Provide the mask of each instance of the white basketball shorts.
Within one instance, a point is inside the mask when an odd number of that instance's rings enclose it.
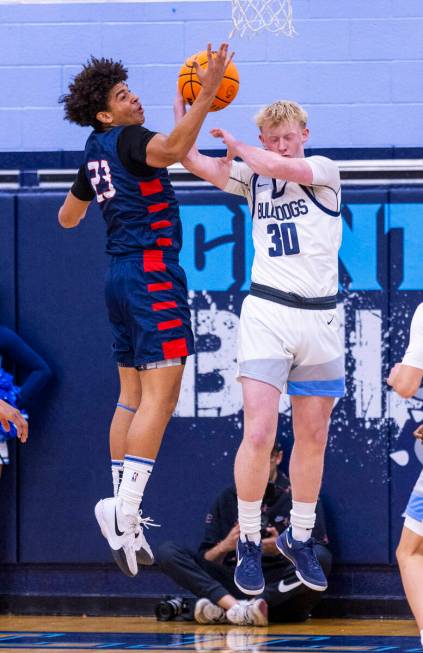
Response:
[[[414,487],[409,499],[405,512],[405,520],[404,525],[411,530],[421,536],[423,536],[423,471],[422,471]]]
[[[345,393],[344,349],[339,330],[339,319],[336,309],[316,310],[289,307],[272,301],[249,295],[244,300],[241,312],[238,342],[238,380],[246,377],[269,383],[282,392],[286,391],[291,395],[343,397]]]

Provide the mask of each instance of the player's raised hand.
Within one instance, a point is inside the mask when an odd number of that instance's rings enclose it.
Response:
[[[227,153],[226,157],[228,161],[232,159],[236,156],[235,146],[237,141],[233,135],[229,132],[225,130],[218,128],[213,128],[210,132],[213,137],[222,139],[223,143],[227,146]]]
[[[222,43],[217,51],[218,52],[213,52],[211,43],[209,43],[207,47],[207,58],[208,60],[206,68],[202,68],[198,62],[194,59],[193,64],[196,73],[204,91],[214,96],[223,78],[226,68],[233,58],[234,52],[228,55],[228,43]]]
[[[413,434],[416,438],[421,440],[422,443],[423,441],[423,424],[421,424],[413,433]]]
[[[18,409],[10,405],[4,401],[0,399],[0,423],[6,432],[10,432],[10,422],[14,424],[17,432],[17,436],[21,441],[22,443],[26,442],[28,435],[28,426],[27,422]]]

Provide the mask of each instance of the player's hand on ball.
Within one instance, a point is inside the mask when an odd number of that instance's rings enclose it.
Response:
[[[422,423],[413,433],[413,435],[418,439],[423,442],[423,425]]]
[[[11,422],[15,425],[18,437],[22,443],[26,442],[28,435],[28,426],[27,422],[18,409],[1,400],[0,401],[0,422],[3,428],[7,432],[11,431],[9,422]]]
[[[193,62],[195,72],[205,92],[214,95],[220,84],[224,75],[226,68],[232,60],[234,55],[233,51],[229,57],[228,54],[228,43],[222,43],[217,52],[213,53],[211,43],[209,43],[207,49],[207,67],[203,68],[195,59]]]

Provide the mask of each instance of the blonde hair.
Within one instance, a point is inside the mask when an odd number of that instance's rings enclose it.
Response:
[[[307,112],[296,102],[287,100],[279,100],[261,109],[255,116],[255,121],[260,130],[262,129],[265,123],[269,123],[272,126],[276,126],[284,122],[289,122],[298,121],[303,129],[306,127],[308,118]]]

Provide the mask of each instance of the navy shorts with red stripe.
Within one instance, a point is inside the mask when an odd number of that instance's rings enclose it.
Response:
[[[194,353],[194,339],[191,327],[191,318],[187,298],[187,284],[185,272],[176,259],[163,258],[163,250],[150,250],[135,254],[113,257],[106,278],[105,297],[114,340],[112,349],[115,361],[121,366],[130,367],[138,367],[145,364],[187,356]]]

